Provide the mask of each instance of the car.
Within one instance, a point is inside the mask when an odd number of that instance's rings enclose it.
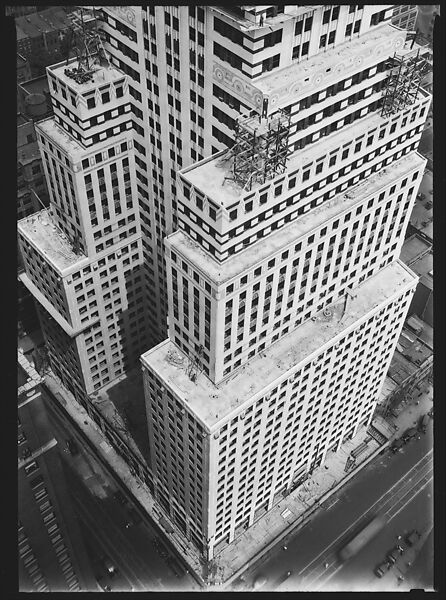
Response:
[[[75,455],[79,454],[79,449],[77,445],[73,439],[71,438],[66,440],[66,444],[67,448],[71,455],[75,456]]]
[[[406,443],[411,439],[417,436],[418,432],[416,427],[412,427],[410,428],[409,428],[403,433],[402,438],[403,442]]]
[[[395,547],[387,554],[387,559],[392,565],[396,563],[400,555],[404,553],[404,549],[399,545]]]
[[[392,565],[388,560],[386,560],[382,562],[374,569],[374,574],[378,577],[383,577],[386,572],[391,569]]]
[[[412,546],[417,542],[420,537],[420,536],[419,532],[415,529],[410,532],[407,535],[405,539],[408,545],[411,546]]]
[[[420,419],[418,424],[418,428],[420,432],[425,433],[427,429],[428,424],[430,419],[428,414],[424,414]]]
[[[398,439],[394,441],[391,447],[392,452],[395,453],[397,452],[403,447],[404,443],[402,440],[403,439]]]
[[[116,567],[114,565],[109,557],[104,557],[103,559],[103,563],[108,573],[112,576],[116,575],[118,571]]]
[[[114,499],[118,501],[121,505],[123,505],[127,504],[127,499],[122,492],[118,490],[114,495]]]
[[[435,409],[431,408],[428,413],[427,413],[430,418],[433,418],[434,414],[434,410]]]

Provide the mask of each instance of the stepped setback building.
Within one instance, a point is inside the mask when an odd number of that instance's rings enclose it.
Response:
[[[417,282],[416,276],[397,259],[426,161],[416,151],[431,97],[418,87],[416,69],[411,69],[418,52],[405,46],[405,32],[390,24],[391,6],[286,7],[283,13],[266,8],[206,9],[206,30],[212,38],[214,51],[205,56],[205,64],[230,111],[242,101],[251,109],[234,124],[232,147],[180,170],[177,180],[178,230],[166,239],[166,259],[169,305],[169,339],[142,355],[155,498],[187,539],[192,540],[209,559],[262,516],[348,438],[369,424]],[[401,65],[397,82],[395,65]]]
[[[133,150],[131,109],[127,76],[110,66],[95,66],[90,77],[82,80],[76,75],[77,61],[73,60],[68,66],[64,63],[47,68],[55,116],[35,124],[50,196],[50,207],[19,222],[19,237],[25,272],[20,277],[36,299],[52,369],[64,384],[83,404],[88,405],[88,399],[98,389],[118,377],[138,360],[139,355],[148,347],[142,278],[142,249],[140,219],[136,190],[135,162]]]
[[[103,40],[111,66],[97,67],[88,81],[78,82],[62,64],[47,69],[56,116],[37,125],[51,199],[51,209],[18,223],[26,273],[22,279],[37,299],[53,369],[82,403],[130,367],[141,352],[150,443],[149,486],[159,507],[208,560],[264,514],[361,427],[369,423],[418,278],[398,258],[425,163],[417,148],[431,98],[419,85],[417,45],[405,44],[406,32],[390,23],[394,5],[272,6],[151,6],[102,7]]]

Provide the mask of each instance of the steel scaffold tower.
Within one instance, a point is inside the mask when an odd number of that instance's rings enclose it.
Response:
[[[288,144],[291,116],[280,109],[277,115],[269,119],[259,119],[258,115],[250,116],[238,119],[235,126],[235,138],[234,145],[223,158],[222,163],[232,159],[232,175],[226,178],[234,181],[245,189],[251,190],[254,183],[262,183],[285,171],[289,150]]]
[[[386,117],[396,113],[415,102],[418,96],[426,60],[423,53],[420,54],[420,47],[417,51],[406,56],[394,54],[389,60],[391,70],[387,81],[381,114],[381,116]]]

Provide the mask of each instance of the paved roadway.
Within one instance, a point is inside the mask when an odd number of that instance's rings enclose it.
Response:
[[[62,454],[67,473],[70,490],[81,525],[86,533],[85,540],[95,574],[101,585],[109,585],[113,591],[139,591],[198,590],[201,586],[187,573],[182,578],[177,578],[164,560],[157,552],[152,542],[157,536],[156,529],[151,527],[148,521],[125,528],[130,518],[127,506],[123,506],[113,495],[120,488],[113,477],[96,458],[77,430],[63,419],[54,408],[48,412],[54,428],[53,434],[57,439],[61,449],[65,448],[67,438],[73,438],[81,452],[73,457],[66,449]],[[105,556],[109,558],[118,571],[117,575],[108,577],[104,563]],[[169,549],[168,541],[163,539],[164,546]],[[170,550],[170,556],[174,556],[174,551]],[[131,499],[128,505],[132,506]]]
[[[348,581],[344,590],[361,586],[366,580],[368,588],[382,589],[382,581],[389,585],[390,577],[380,580],[373,575],[373,569],[384,557],[387,551],[392,549],[397,535],[406,532],[415,526],[421,528],[428,525],[432,518],[427,509],[431,501],[432,493],[432,425],[431,421],[427,434],[409,442],[400,452],[394,455],[388,450],[366,466],[354,479],[327,500],[309,524],[282,542],[263,564],[256,565],[244,573],[245,583],[242,588],[248,589],[256,579],[265,576],[268,580],[261,590],[293,591],[342,588],[343,581]],[[376,514],[386,512],[391,519],[386,529],[347,564],[341,565],[337,557],[338,552],[346,541],[358,531]],[[290,576],[286,576],[288,570],[292,572]],[[281,546],[286,545],[286,552]]]

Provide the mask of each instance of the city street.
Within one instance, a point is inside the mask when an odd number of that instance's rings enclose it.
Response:
[[[281,543],[265,562],[244,573],[245,582],[243,588],[251,587],[256,580],[268,579],[260,589],[281,591],[304,590],[360,589],[367,581],[367,589],[389,589],[397,586],[397,578],[389,574],[381,580],[373,574],[373,570],[395,543],[395,536],[402,535],[415,527],[420,530],[430,526],[432,519],[430,507],[432,495],[432,422],[430,422],[427,433],[405,445],[399,453],[395,454],[388,450],[367,466],[348,484],[325,502],[308,525]],[[355,557],[345,564],[341,564],[337,555],[344,544],[378,513],[386,513],[390,519],[385,529]],[[405,583],[398,586],[399,590],[405,589]]]
[[[63,457],[70,489],[85,537],[85,541],[89,552],[96,577],[102,587],[107,586],[114,591],[140,591],[197,590],[201,588],[190,575],[186,574],[180,578],[176,577],[166,562],[157,552],[153,542],[158,533],[146,522],[134,523],[130,511],[132,503],[123,493],[121,501],[116,497],[119,487],[113,478],[98,461],[78,433],[53,410],[49,411],[54,428],[54,434],[63,452]],[[71,454],[66,447],[66,441],[69,437],[74,440],[79,453]],[[106,562],[107,558],[117,570],[111,577],[107,571]],[[169,549],[169,558],[174,558],[174,552]],[[164,547],[169,548],[168,542],[163,540]]]

